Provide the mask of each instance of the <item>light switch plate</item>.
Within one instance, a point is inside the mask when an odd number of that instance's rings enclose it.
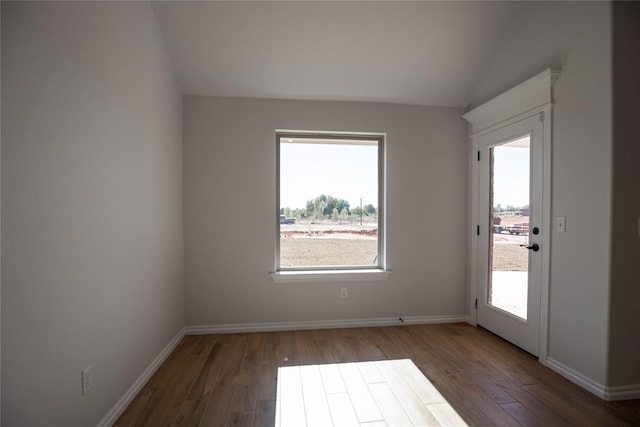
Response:
[[[564,233],[566,230],[566,217],[564,216],[559,216],[557,217],[556,218],[556,231]]]

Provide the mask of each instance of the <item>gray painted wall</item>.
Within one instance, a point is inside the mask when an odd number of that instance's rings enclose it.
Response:
[[[375,318],[397,316],[461,315],[466,313],[467,277],[467,131],[459,109],[416,107],[387,104],[259,100],[188,96],[184,100],[185,257],[187,325],[198,325]],[[387,145],[388,265],[393,271],[388,281],[369,283],[274,284],[269,275],[274,268],[275,246],[275,133],[278,129],[384,132],[388,135]],[[340,300],[340,287],[349,287],[349,299]]]
[[[612,137],[611,110],[611,21],[610,4],[602,2],[584,3],[567,2],[563,3],[524,3],[517,23],[490,59],[472,99],[472,105],[477,105],[547,68],[559,68],[563,71],[554,87],[552,170],[552,216],[566,216],[566,233],[558,233],[552,229],[550,306],[549,357],[602,384],[606,384],[607,374],[609,299]]]
[[[0,385],[1,385],[2,381],[1,369],[2,363],[1,356],[2,352],[1,337],[1,321],[2,315],[1,316],[2,297],[1,299],[2,291],[1,278],[2,274],[1,261],[1,244],[0,247]],[[1,12],[2,8],[0,3],[0,82],[1,80],[1,32],[1,24],[2,20],[1,16]],[[0,386],[0,424],[1,426],[2,420],[2,392],[2,387]],[[1,234],[1,220],[2,216],[1,211],[1,196],[0,199],[0,236]],[[0,129],[2,128],[1,123],[1,101],[0,104]],[[1,131],[0,134],[0,154],[2,150],[1,135]],[[0,178],[1,176],[1,153],[0,155]],[[1,94],[1,83],[0,86],[0,100],[2,99]],[[1,177],[0,179],[0,189],[1,187]]]
[[[155,16],[149,4],[140,2],[20,3],[2,2],[2,230],[2,372],[3,424],[14,426],[89,426],[97,423],[184,325],[184,297],[183,290],[181,102]],[[94,388],[85,396],[81,396],[81,370],[92,363],[94,370]]]
[[[613,6],[613,114],[613,190],[611,280],[609,386],[640,384],[640,294],[640,238],[638,229],[640,218],[640,146],[637,123],[640,112],[637,96],[640,92],[640,50],[637,45],[640,38],[640,2],[615,2]]]

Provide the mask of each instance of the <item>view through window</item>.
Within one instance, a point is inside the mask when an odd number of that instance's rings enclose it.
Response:
[[[521,246],[529,245],[530,204],[530,135],[525,136],[491,148],[491,196],[493,232],[490,241],[490,273],[488,303],[523,319],[527,319],[529,252]]]
[[[278,133],[277,137],[278,151],[278,207],[279,211],[278,228],[278,270],[312,269],[380,268],[383,264],[382,239],[383,202],[382,197],[384,141],[381,135],[308,135]]]

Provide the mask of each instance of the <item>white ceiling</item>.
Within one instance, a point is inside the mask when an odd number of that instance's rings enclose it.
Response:
[[[498,42],[514,22],[515,4],[510,2],[339,2],[331,1],[309,2],[204,2],[167,1],[152,3],[184,94],[241,97],[387,102],[409,104],[465,107],[472,90]]]

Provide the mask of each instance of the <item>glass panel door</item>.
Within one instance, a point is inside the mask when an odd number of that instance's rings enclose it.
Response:
[[[477,267],[477,324],[497,334],[534,355],[538,353],[540,332],[541,274],[542,258],[546,249],[542,244],[545,230],[541,227],[542,209],[542,190],[543,152],[542,123],[537,115],[480,135],[475,143],[478,151],[477,178]]]

